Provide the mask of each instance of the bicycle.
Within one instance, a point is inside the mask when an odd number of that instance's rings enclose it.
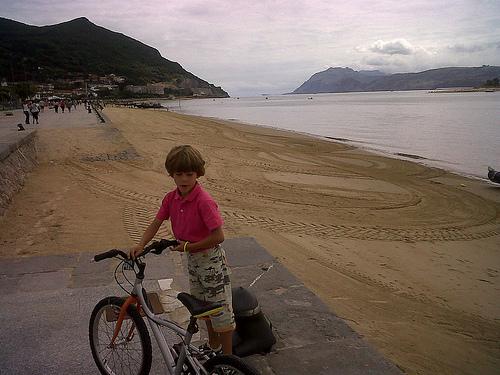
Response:
[[[104,375],[132,374],[143,375],[149,374],[152,362],[152,347],[149,333],[141,314],[145,317],[157,342],[169,375],[191,375],[228,374],[258,375],[258,371],[237,356],[217,354],[212,351],[194,346],[191,342],[193,335],[199,331],[197,320],[217,313],[222,310],[222,304],[202,301],[187,293],[179,293],[177,297],[188,310],[190,314],[189,323],[186,330],[172,320],[165,319],[154,313],[143,284],[146,265],[142,259],[149,253],[159,255],[167,248],[177,245],[177,241],[161,239],[146,247],[142,253],[133,260],[122,250],[113,249],[94,256],[94,261],[98,262],[106,259],[115,258],[120,260],[114,272],[116,282],[130,295],[126,298],[113,296],[104,298],[94,307],[89,324],[89,339],[93,357],[100,372]],[[181,339],[179,343],[170,345],[159,327],[167,328]],[[133,288],[130,293],[118,281],[117,274],[120,268],[125,278]],[[135,280],[133,284],[126,278],[125,269],[135,272]]]

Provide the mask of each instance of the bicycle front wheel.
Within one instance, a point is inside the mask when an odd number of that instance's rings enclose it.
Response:
[[[203,366],[207,371],[209,375],[235,375],[239,374],[244,375],[260,375],[258,371],[238,357],[231,355],[218,355],[211,358],[205,362]]]
[[[148,375],[150,370],[152,359],[152,353],[151,342],[147,328],[143,320],[135,307],[131,305],[127,310],[127,315],[123,321],[122,326],[114,343],[111,347],[111,342],[117,322],[121,307],[125,300],[118,297],[107,297],[100,301],[95,307],[91,315],[89,326],[89,339],[93,357],[100,372],[104,375],[118,375],[122,374],[133,375]]]

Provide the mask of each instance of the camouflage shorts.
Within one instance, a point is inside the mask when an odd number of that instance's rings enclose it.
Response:
[[[200,299],[206,301],[223,303],[225,307],[221,312],[210,317],[214,331],[221,332],[231,330],[235,328],[234,314],[232,308],[232,295],[230,277],[230,270],[228,269],[224,248],[219,245],[211,249],[201,252],[188,254],[188,265],[190,288],[191,294]]]

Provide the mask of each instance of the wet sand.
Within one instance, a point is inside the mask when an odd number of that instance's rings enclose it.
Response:
[[[162,167],[165,155],[173,145],[192,144],[207,158],[207,175],[199,180],[219,203],[224,218],[226,237],[252,236],[382,353],[409,374],[495,374],[500,366],[500,303],[499,299],[500,241],[500,188],[484,181],[472,180],[410,162],[382,157],[342,144],[282,131],[153,110],[138,110],[107,107],[104,113],[110,121],[106,125],[90,124],[74,127],[69,119],[53,127],[48,114],[38,132],[38,167],[31,174],[0,222],[1,257],[10,257],[92,251],[132,245],[155,214],[163,194],[175,186]],[[168,225],[164,225],[159,236],[170,236]]]

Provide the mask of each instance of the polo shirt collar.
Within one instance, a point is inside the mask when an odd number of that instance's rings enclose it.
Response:
[[[176,189],[175,199],[177,200],[192,201],[200,194],[201,190],[201,186],[197,181],[194,187],[190,193],[185,197],[184,196],[183,198],[178,189]]]

